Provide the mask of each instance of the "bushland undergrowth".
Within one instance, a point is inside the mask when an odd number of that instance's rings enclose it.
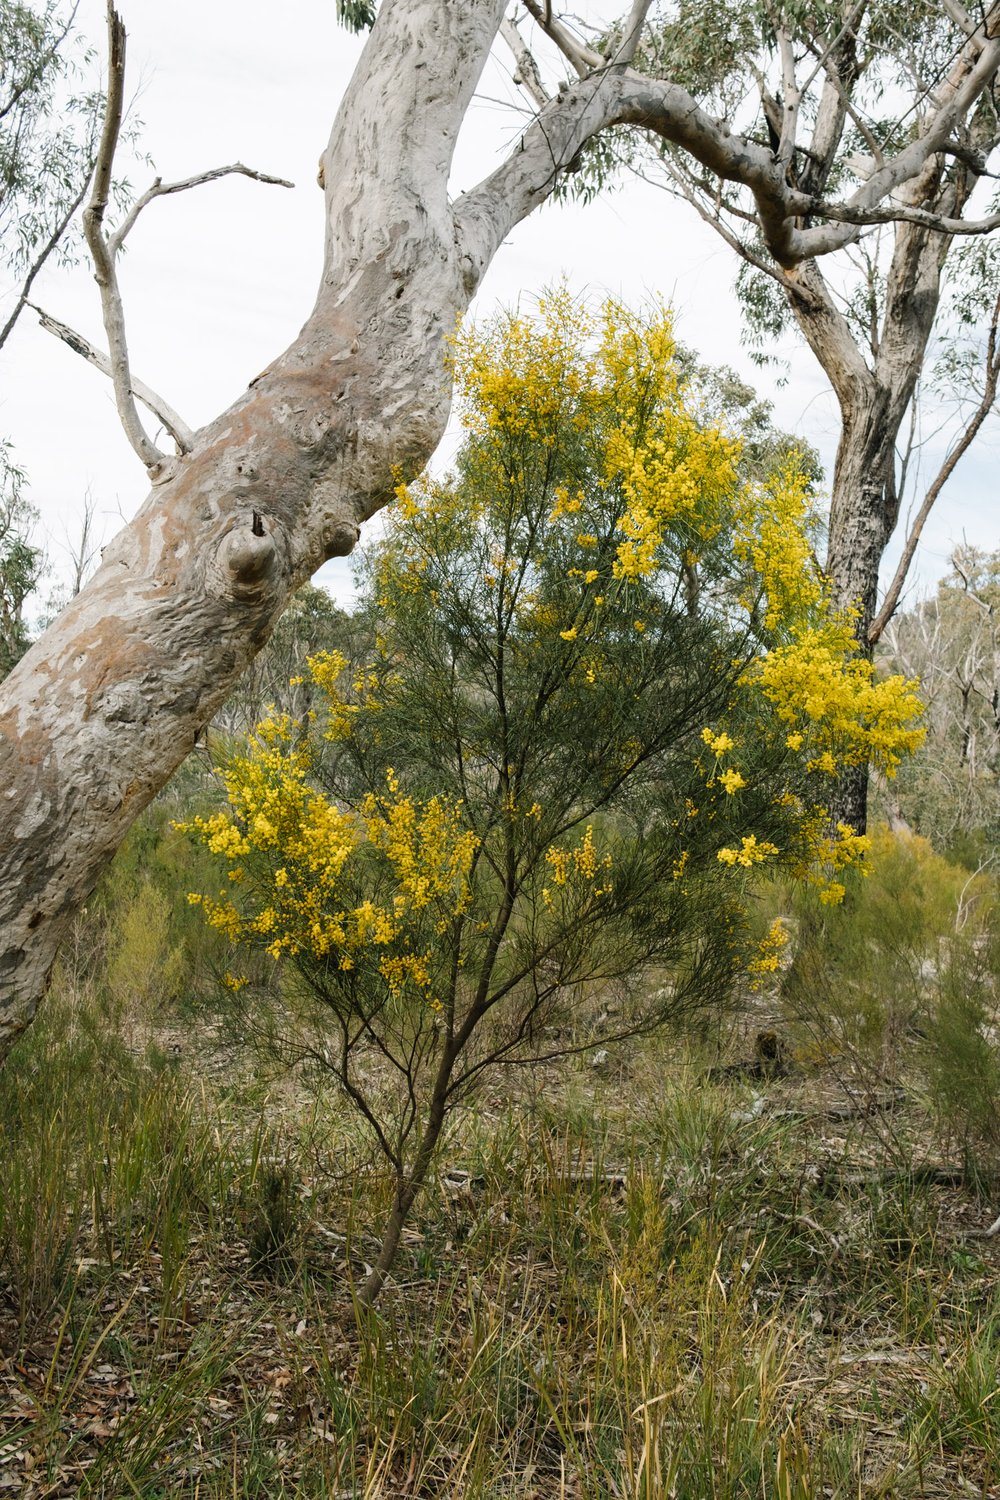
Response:
[[[81,922],[46,1011],[0,1074],[4,1178],[0,1215],[0,1492],[21,1496],[285,1496],[626,1497],[630,1500],[991,1495],[1000,1466],[1000,1239],[980,1237],[1000,1207],[989,1105],[997,1074],[992,1012],[991,885],[943,863],[918,841],[877,839],[872,873],[838,910],[798,907],[776,886],[762,902],[762,924],[784,914],[798,961],[717,1034],[636,1040],[610,1054],[509,1071],[452,1120],[432,1184],[417,1204],[383,1302],[372,1312],[355,1299],[393,1190],[327,1075],[308,1080],[231,1045],[210,1006],[210,966],[197,970],[190,915],[166,894],[190,882],[190,849],[159,821],[143,827]]]

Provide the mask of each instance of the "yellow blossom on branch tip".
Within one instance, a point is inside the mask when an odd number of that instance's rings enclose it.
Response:
[[[717,734],[710,728],[706,727],[702,730],[701,739],[717,757],[723,755],[734,747],[734,742],[730,736],[724,732]]]

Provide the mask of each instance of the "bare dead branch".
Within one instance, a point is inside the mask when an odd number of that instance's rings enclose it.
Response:
[[[119,228],[108,238],[108,248],[112,257],[116,256],[143,209],[156,198],[182,192],[219,179],[228,175],[242,175],[266,184],[294,188],[293,182],[250,168],[240,162],[208,170],[185,179],[165,184],[159,177],[135,203]]]
[[[141,422],[134,402],[122,302],[115,272],[114,258],[105,234],[103,222],[109,199],[114,159],[123,116],[126,39],[124,24],[109,0],[107,12],[109,46],[107,94],[104,122],[95,169],[91,199],[83,215],[84,231],[94,264],[94,274],[100,292],[103,320],[109,344],[111,374],[119,417],[129,442],[153,478],[163,475],[166,458],[149,438]]]
[[[182,454],[191,451],[194,443],[194,432],[162,397],[137,378],[130,376],[132,394],[147,407],[168,432]],[[36,313],[43,328],[61,340],[106,376],[113,378],[112,363],[108,356],[93,346],[85,337],[50,315],[34,303],[28,302],[27,306]]]
[[[501,23],[500,32],[511,51],[516,67],[514,82],[524,88],[535,104],[541,109],[550,101],[550,96],[544,85],[538,65],[513,20],[505,18]]]

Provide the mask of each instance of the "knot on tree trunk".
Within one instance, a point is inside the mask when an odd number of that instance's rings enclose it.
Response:
[[[335,557],[347,556],[352,552],[360,537],[360,531],[358,526],[352,522],[342,521],[332,527],[327,536],[324,549],[325,560],[329,560]]]
[[[216,561],[210,568],[210,576],[218,591],[227,598],[249,602],[261,599],[269,590],[278,575],[278,559],[274,540],[267,530],[263,516],[255,510],[249,519],[226,533],[219,546]]]

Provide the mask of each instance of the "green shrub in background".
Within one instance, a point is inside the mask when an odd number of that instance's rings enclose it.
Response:
[[[766,907],[786,913],[793,932],[794,959],[781,981],[779,1003],[794,1036],[799,1060],[839,1065],[855,1082],[873,1091],[901,1083],[915,1088],[930,1110],[941,1149],[958,1153],[970,1171],[995,1177],[1000,1167],[1000,1027],[998,1023],[998,892],[996,878],[987,870],[974,874],[941,856],[922,837],[881,827],[875,831],[864,871],[850,874],[848,896],[840,907],[822,907],[811,892],[787,885],[771,895]]]

